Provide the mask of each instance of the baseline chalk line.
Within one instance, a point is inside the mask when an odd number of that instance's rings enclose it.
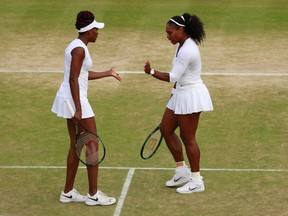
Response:
[[[262,168],[201,168],[201,171],[220,171],[239,172],[288,172],[288,169],[282,169]],[[137,170],[164,170],[162,171],[169,170],[175,170],[175,168],[171,168],[151,167],[103,167],[99,166],[99,169],[121,170],[132,170],[130,169]],[[66,166],[15,166],[11,165],[13,166],[0,166],[0,169],[66,169]],[[79,166],[79,169],[86,169],[86,166]]]

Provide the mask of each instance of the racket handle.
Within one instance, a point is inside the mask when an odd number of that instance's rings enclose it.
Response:
[[[74,116],[75,112],[68,98],[67,100],[66,98],[65,102],[69,109],[71,113],[72,117]]]

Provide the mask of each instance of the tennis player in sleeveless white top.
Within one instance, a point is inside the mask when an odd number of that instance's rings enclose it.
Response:
[[[52,110],[58,117],[68,118],[72,118],[71,114],[65,102],[66,99],[69,99],[75,111],[75,107],[70,88],[69,77],[70,79],[70,69],[72,57],[71,52],[74,48],[78,47],[82,47],[85,51],[85,57],[82,64],[78,80],[79,84],[79,89],[81,106],[82,110],[82,119],[93,117],[94,113],[89,103],[87,98],[88,88],[88,79],[89,71],[92,66],[92,60],[89,53],[87,46],[79,39],[75,39],[68,45],[65,51],[64,74],[64,80],[61,85],[58,91],[53,105]]]
[[[89,11],[80,11],[77,16],[75,25],[78,31],[78,38],[72,41],[65,50],[64,75],[64,79],[57,93],[51,110],[58,116],[67,119],[67,125],[70,138],[70,147],[68,153],[67,161],[66,180],[64,189],[60,195],[60,202],[66,203],[69,202],[84,202],[88,205],[113,205],[117,200],[113,197],[109,197],[98,189],[98,166],[87,166],[88,178],[88,183],[89,183],[87,196],[83,196],[73,187],[79,164],[74,145],[76,141],[76,129],[75,124],[81,123],[78,130],[82,130],[81,124],[82,125],[89,130],[97,134],[97,129],[93,111],[90,105],[87,97],[88,87],[88,80],[98,79],[111,76],[120,81],[121,79],[119,75],[114,71],[114,68],[103,72],[97,72],[91,71],[92,61],[87,46],[90,42],[94,43],[99,35],[98,29],[102,29],[104,27],[104,23],[98,23],[95,19],[94,14]],[[75,111],[74,117],[71,114],[64,100],[69,99]]]
[[[205,190],[203,178],[200,174],[200,150],[196,138],[196,132],[198,125],[201,112],[208,111],[212,111],[213,107],[210,95],[208,90],[201,79],[201,59],[198,46],[203,40],[205,36],[205,32],[201,20],[196,16],[185,13],[181,16],[173,16],[167,23],[166,28],[167,38],[174,44],[178,44],[172,64],[172,69],[170,73],[162,72],[152,69],[149,61],[145,62],[144,69],[145,73],[149,74],[160,80],[168,82],[175,83],[172,91],[172,95],[168,103],[161,122],[160,129],[168,147],[175,161],[176,165],[175,173],[172,179],[166,182],[166,187],[171,187],[185,185],[176,189],[177,192],[183,194],[187,193],[200,192]],[[180,136],[185,148],[191,171],[185,163],[183,153],[181,141],[174,131],[179,127],[180,131]]]

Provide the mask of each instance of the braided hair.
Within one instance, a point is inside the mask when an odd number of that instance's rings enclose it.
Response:
[[[204,25],[200,19],[200,18],[195,15],[190,15],[189,13],[185,13],[181,16],[174,16],[169,20],[167,24],[173,24],[177,26],[178,28],[183,27],[185,30],[186,34],[190,36],[196,43],[197,44],[202,44],[200,43],[204,41],[205,35]]]
[[[89,11],[80,11],[77,16],[75,25],[78,30],[79,30],[84,27],[90,24],[94,21],[95,18],[93,13]]]

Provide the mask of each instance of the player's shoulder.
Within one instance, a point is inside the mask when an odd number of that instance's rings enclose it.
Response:
[[[190,58],[188,57],[194,56],[194,55],[199,53],[198,47],[194,40],[190,38],[188,39],[187,39],[181,48],[179,52],[179,54],[183,57]]]
[[[79,39],[74,39],[74,40],[70,42],[65,51],[67,53],[71,53],[71,51],[76,49],[78,50],[82,50],[80,51],[86,52],[87,48],[85,44]]]

